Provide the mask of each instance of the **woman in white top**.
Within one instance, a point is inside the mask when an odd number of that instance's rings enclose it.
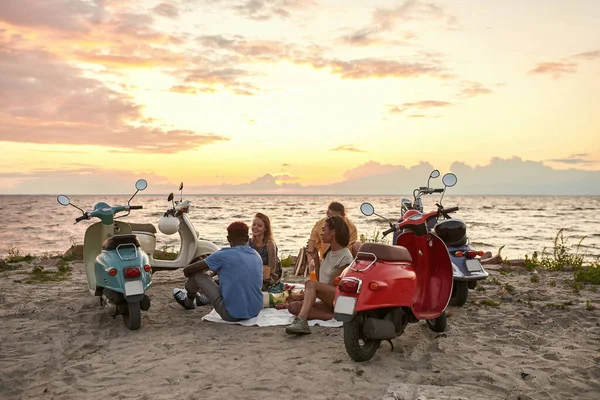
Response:
[[[330,320],[333,316],[333,303],[335,296],[336,288],[333,284],[334,279],[341,274],[345,267],[352,263],[353,259],[351,252],[346,247],[349,242],[349,228],[343,218],[338,216],[332,216],[326,219],[321,235],[323,243],[329,243],[330,247],[325,254],[322,262],[318,263],[319,257],[314,254],[317,281],[310,280],[306,282],[304,295],[302,299],[298,298],[288,304],[288,311],[297,316],[292,323],[285,329],[288,334],[306,334],[311,333],[307,320],[312,319]],[[315,302],[318,298],[321,302]]]

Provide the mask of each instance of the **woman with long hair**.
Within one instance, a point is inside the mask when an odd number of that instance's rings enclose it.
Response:
[[[268,275],[263,275],[263,292],[279,293],[284,288],[281,282],[282,270],[281,262],[277,255],[277,247],[273,235],[269,217],[262,213],[258,212],[254,217],[251,229],[252,231],[252,237],[249,242],[249,246],[258,252],[262,259],[264,268],[268,273]]]

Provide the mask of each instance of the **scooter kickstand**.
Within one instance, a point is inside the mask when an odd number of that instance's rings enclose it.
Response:
[[[386,341],[390,344],[391,348],[392,353],[394,350],[394,346],[391,340],[390,339],[386,339]]]

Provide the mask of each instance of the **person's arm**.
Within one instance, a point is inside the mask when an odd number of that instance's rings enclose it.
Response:
[[[322,245],[321,239],[322,227],[321,220],[320,220],[315,223],[315,224],[311,232],[309,239],[315,241],[315,247],[317,250],[317,259],[319,256],[319,252],[318,252]],[[313,257],[312,253],[310,257]]]
[[[270,269],[270,276],[263,280],[273,280],[274,282],[279,279],[277,268],[277,254],[275,242],[273,240],[269,240],[266,244],[267,251],[268,257],[268,266]]]
[[[314,262],[314,268],[316,276],[316,280],[318,281],[320,276],[320,269],[321,263],[317,248],[315,248],[315,252],[312,254]]]
[[[190,277],[197,273],[203,272],[210,269],[208,265],[205,260],[201,260],[190,264],[183,269],[184,276],[186,277]]]
[[[350,221],[346,220],[348,222],[347,224],[349,228],[349,243],[347,247],[351,249],[354,244],[358,239],[356,226]]]

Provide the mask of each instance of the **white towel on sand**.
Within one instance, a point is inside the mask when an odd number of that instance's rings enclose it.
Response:
[[[260,311],[259,316],[249,319],[243,320],[236,322],[232,322],[224,321],[214,309],[202,318],[203,321],[232,324],[237,324],[245,326],[252,326],[256,325],[260,327],[289,325],[294,320],[294,315],[290,314],[286,309],[278,310],[274,308],[265,308]],[[339,327],[343,325],[343,322],[331,319],[327,321],[319,320],[308,320],[310,326]]]

